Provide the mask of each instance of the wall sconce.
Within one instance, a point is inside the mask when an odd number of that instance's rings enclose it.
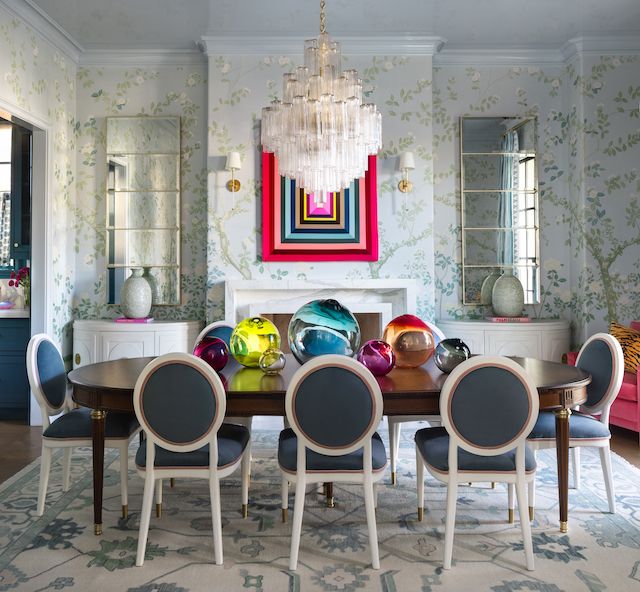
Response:
[[[400,182],[398,187],[401,192],[405,193],[411,191],[412,187],[411,183],[408,179],[408,170],[412,170],[416,168],[415,167],[414,154],[411,152],[403,152],[400,158],[399,170],[405,170],[405,179]]]
[[[240,181],[235,179],[234,172],[241,169],[241,160],[239,152],[233,151],[228,154],[226,161],[225,170],[230,170],[232,173],[232,180],[227,183],[227,187],[229,191],[233,192],[237,192],[241,187]]]

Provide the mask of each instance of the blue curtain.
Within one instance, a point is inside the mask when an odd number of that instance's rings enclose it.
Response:
[[[514,244],[513,240],[514,234],[511,229],[514,225],[514,189],[517,189],[517,178],[518,156],[510,154],[502,154],[500,158],[499,185],[498,223],[499,228],[506,229],[497,231],[497,263],[504,266],[512,266],[514,262]],[[518,152],[518,137],[516,131],[509,132],[501,138],[501,152]]]

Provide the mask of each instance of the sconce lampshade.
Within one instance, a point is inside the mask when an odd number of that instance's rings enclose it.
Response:
[[[241,170],[241,160],[239,152],[235,151],[231,151],[227,156],[225,170]]]
[[[412,190],[412,185],[408,179],[408,170],[412,170],[415,169],[415,163],[414,156],[413,152],[405,152],[401,154],[400,160],[400,164],[399,169],[405,172],[405,179],[400,182],[398,187],[401,192],[406,193]]]
[[[401,154],[400,160],[400,164],[399,169],[403,171],[407,169],[411,170],[415,169],[415,163],[414,156],[413,152],[405,152]]]

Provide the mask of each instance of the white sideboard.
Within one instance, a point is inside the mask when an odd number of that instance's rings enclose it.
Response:
[[[195,341],[205,323],[198,321],[155,321],[148,323],[117,323],[111,320],[75,320],[73,324],[73,369],[92,363],[125,358],[156,356],[172,352],[192,352]]]
[[[459,338],[465,342],[470,349],[472,354],[482,354],[527,357],[560,362],[563,354],[569,351],[570,343],[570,333],[569,322],[565,320],[543,320],[533,319],[529,322],[495,322],[483,319],[473,320],[439,319],[436,323],[443,331],[448,338]]]

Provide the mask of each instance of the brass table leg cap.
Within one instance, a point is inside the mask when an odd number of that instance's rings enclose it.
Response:
[[[101,535],[102,533],[102,525],[100,524],[94,524],[94,535]]]
[[[327,507],[331,508],[335,507],[335,503],[334,498],[332,495],[331,497],[327,497]]]
[[[563,533],[567,533],[568,531],[568,522],[566,521],[561,521],[560,524],[560,532]]]
[[[175,478],[171,478],[170,481],[170,485],[171,487],[175,487]]]

